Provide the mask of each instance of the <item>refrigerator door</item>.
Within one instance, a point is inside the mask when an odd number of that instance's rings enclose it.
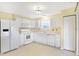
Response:
[[[11,46],[11,50],[14,49],[18,48],[19,44],[19,36],[18,29],[14,27],[11,27],[11,38],[10,42]]]
[[[1,51],[2,53],[8,51],[9,51],[10,46],[9,45],[10,41],[9,43],[9,32],[6,32],[2,34],[5,36],[1,36]]]
[[[10,37],[9,34],[10,36],[9,25],[9,20],[6,20],[2,19],[1,22],[1,53],[2,53],[6,52],[10,50]]]
[[[18,24],[17,20],[10,20],[10,48],[11,50],[14,49],[18,48],[20,40],[19,37],[19,31]]]

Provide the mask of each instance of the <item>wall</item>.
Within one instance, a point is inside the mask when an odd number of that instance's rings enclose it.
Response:
[[[31,20],[33,18],[28,17],[24,17],[19,15],[14,14],[5,12],[0,12],[0,18],[4,19],[8,19],[11,20],[17,18],[17,17],[27,19]]]

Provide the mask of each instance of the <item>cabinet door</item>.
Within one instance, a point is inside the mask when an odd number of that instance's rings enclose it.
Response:
[[[22,23],[22,27],[34,28],[35,28],[35,22],[36,24],[35,20],[31,20],[23,19]]]
[[[39,38],[40,40],[40,38],[39,34],[34,32],[32,34],[32,40],[34,40],[36,42],[40,42]]]
[[[48,40],[48,44],[52,46],[55,46],[55,37],[56,39],[55,35],[49,35],[48,38],[49,36]]]
[[[5,19],[1,19],[1,28],[4,29],[2,28],[7,29],[8,28],[9,30],[10,26],[10,20]]]
[[[36,41],[36,37],[37,37],[35,32],[31,32],[31,39],[34,41]]]
[[[46,44],[46,35],[42,33],[34,33],[33,32],[32,37],[34,41]]]
[[[25,36],[23,32],[20,34],[20,45],[24,45],[25,41]]]
[[[39,39],[41,43],[47,44],[46,43],[46,39],[47,39],[45,34],[43,33],[39,33],[39,35],[40,39]]]
[[[44,40],[42,35],[39,33],[37,33],[36,36],[36,41],[42,43],[43,43]]]
[[[17,27],[21,27],[22,25],[22,21],[23,19],[19,17],[16,17],[16,21]]]
[[[10,20],[10,27],[15,27],[19,28],[21,25],[21,20],[16,19],[14,20]]]
[[[55,47],[61,48],[60,47],[60,35],[58,33],[56,36],[55,43]]]

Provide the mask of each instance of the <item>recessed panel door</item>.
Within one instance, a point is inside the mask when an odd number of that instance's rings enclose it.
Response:
[[[64,17],[64,49],[72,51],[75,51],[75,43],[76,39],[75,34],[75,16],[67,16],[69,17]]]

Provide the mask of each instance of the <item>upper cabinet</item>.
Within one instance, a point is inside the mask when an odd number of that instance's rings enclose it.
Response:
[[[58,17],[56,17],[56,16],[52,18],[51,21],[51,27],[53,28],[57,28],[61,27],[62,21],[62,19]]]
[[[20,17],[15,17],[17,18],[12,18],[14,19],[10,20],[10,26],[19,28],[20,27],[21,27],[22,18]]]
[[[35,20],[23,19],[21,25],[21,27],[30,28],[35,28]]]

